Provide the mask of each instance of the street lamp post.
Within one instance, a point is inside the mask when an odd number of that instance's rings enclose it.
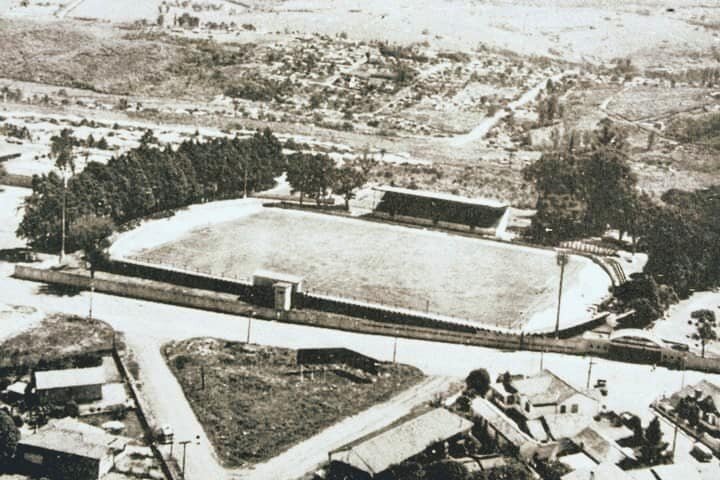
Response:
[[[556,259],[557,264],[560,266],[560,271],[559,288],[558,297],[556,318],[555,333],[555,338],[559,340],[559,328],[560,322],[561,304],[563,284],[565,266],[569,261],[569,257],[567,253],[563,252],[558,252]]]

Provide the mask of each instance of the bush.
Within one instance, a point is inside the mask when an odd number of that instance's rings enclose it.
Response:
[[[180,354],[173,359],[173,364],[175,368],[179,371],[184,370],[185,366],[192,362],[190,357],[186,355]]]
[[[4,411],[0,411],[0,467],[8,465],[9,461],[14,455],[17,444],[20,438],[20,433],[15,423],[9,414]]]
[[[79,415],[79,409],[78,404],[74,401],[69,401],[65,406],[65,416],[74,417],[78,417]]]
[[[468,477],[468,472],[465,466],[459,463],[452,461],[438,461],[440,462],[435,462],[429,465],[427,469],[426,480],[466,480]]]
[[[489,389],[491,381],[489,373],[484,369],[478,369],[471,371],[466,379],[466,384],[468,389],[484,397]]]

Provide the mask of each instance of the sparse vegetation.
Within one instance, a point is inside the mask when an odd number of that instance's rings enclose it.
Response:
[[[342,419],[383,401],[418,382],[423,376],[417,369],[402,365],[384,365],[380,375],[372,378],[360,372],[346,372],[341,366],[309,367],[302,371],[296,361],[296,352],[291,350],[242,344],[211,339],[194,339],[165,346],[164,351],[170,366],[224,463],[230,467],[256,463],[267,459]],[[201,375],[204,375],[205,388],[203,390]],[[181,363],[174,359],[185,358]]]

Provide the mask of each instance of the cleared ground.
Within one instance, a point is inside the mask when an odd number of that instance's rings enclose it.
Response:
[[[347,368],[336,370],[334,366],[325,371],[319,366],[302,371],[296,363],[296,354],[294,350],[258,346],[212,339],[193,339],[187,341],[165,345],[164,351],[169,364],[222,461],[228,466],[241,466],[270,459],[297,442],[308,438],[334,423],[384,401],[419,382],[424,377],[418,369],[405,365],[386,365],[379,376],[367,377],[355,370]],[[204,372],[204,386],[199,375],[201,364]],[[352,377],[360,374],[365,381]]]
[[[158,234],[160,230],[172,231],[173,220],[143,227],[131,237],[136,247],[143,246],[142,229],[147,227],[150,248],[130,256],[139,260],[225,276],[249,278],[258,269],[268,269],[303,276],[310,291],[329,294],[436,313],[496,326],[517,328],[531,323],[534,329],[552,324],[557,297],[559,269],[553,252],[436,232],[303,212],[262,208],[248,210],[235,220],[197,228],[183,235],[167,238],[162,245]],[[581,257],[573,257],[566,269],[562,319],[567,323],[588,316],[587,307],[598,301],[607,292],[608,278],[598,266]],[[196,215],[212,215],[209,210]]]

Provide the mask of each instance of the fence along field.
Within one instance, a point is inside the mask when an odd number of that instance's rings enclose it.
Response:
[[[170,241],[144,250],[124,253],[127,258],[230,278],[249,278],[258,268],[304,276],[308,291],[455,317],[483,324],[508,328],[522,328],[531,322],[533,329],[554,324],[559,272],[553,252],[436,232],[312,213],[269,209],[249,210],[236,220],[197,228]],[[584,258],[573,256],[565,274],[563,322],[589,318],[588,308],[600,300],[607,292],[609,280],[601,268]]]

